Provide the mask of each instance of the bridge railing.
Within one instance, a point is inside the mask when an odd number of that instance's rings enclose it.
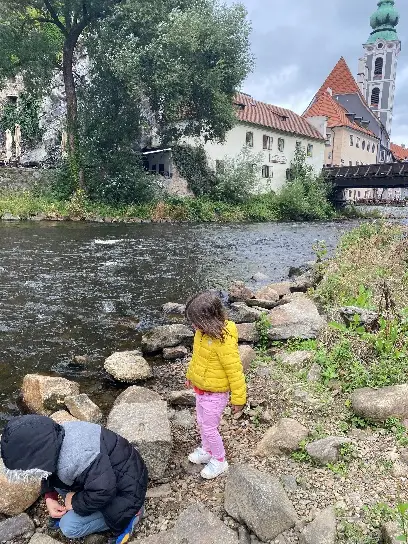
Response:
[[[365,165],[355,166],[330,167],[324,169],[326,176],[329,180],[334,181],[344,178],[348,179],[353,178],[357,178],[362,179],[367,178],[408,177],[408,163],[386,163],[384,164]]]

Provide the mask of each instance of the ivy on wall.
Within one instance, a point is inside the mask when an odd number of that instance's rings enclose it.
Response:
[[[172,154],[174,162],[180,174],[187,182],[189,187],[196,196],[210,195],[217,183],[215,172],[209,167],[207,159],[206,153],[203,147],[195,147],[188,145],[177,145],[172,147]]]
[[[39,122],[39,101],[26,93],[22,93],[15,103],[7,103],[2,107],[0,117],[0,132],[5,132],[8,128],[13,134],[15,129],[16,124],[20,124],[23,143],[27,146],[32,147],[41,141],[43,131],[40,127]]]

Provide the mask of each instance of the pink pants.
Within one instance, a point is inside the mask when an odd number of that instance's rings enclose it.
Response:
[[[218,429],[223,412],[229,401],[229,392],[224,393],[205,393],[202,395],[196,394],[196,405],[197,421],[201,436],[202,444],[203,449],[212,455],[215,459],[222,460],[225,458],[225,451],[222,439]]]

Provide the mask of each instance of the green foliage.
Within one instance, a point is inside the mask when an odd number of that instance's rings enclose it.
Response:
[[[408,503],[404,503],[400,502],[397,506],[398,521],[403,532],[402,535],[398,536],[396,540],[403,542],[408,542]]]
[[[398,418],[388,418],[384,424],[384,428],[388,430],[394,434],[398,443],[404,447],[408,446],[408,436],[406,427],[404,426]]]
[[[341,304],[345,306],[355,306],[361,308],[374,309],[373,300],[373,292],[368,288],[360,284],[358,294],[359,295],[350,297],[349,298],[345,297],[341,300]]]
[[[256,327],[258,334],[259,339],[257,343],[258,347],[259,347],[260,351],[266,351],[268,347],[269,343],[269,331],[271,327],[271,323],[267,313],[262,313],[258,319],[256,323]]]
[[[312,249],[315,254],[317,263],[321,263],[328,253],[327,245],[325,241],[324,240],[320,241],[320,240],[313,244]]]
[[[306,462],[311,462],[312,460],[306,449],[306,444],[307,446],[308,441],[304,440],[299,445],[299,449],[294,452],[292,452],[291,457],[294,460],[301,463]]]
[[[340,542],[347,544],[378,544],[378,538],[366,534],[363,528],[355,523],[352,523],[347,521],[343,521],[340,525],[339,530]]]
[[[21,128],[22,142],[26,145],[32,145],[40,141],[42,136],[43,132],[39,125],[39,100],[33,96],[26,92],[21,94],[16,104],[10,103],[5,104],[1,111],[0,120],[0,128],[3,132],[8,129],[14,134],[15,125],[19,124]]]
[[[177,145],[172,147],[172,156],[175,164],[181,176],[186,179],[189,187],[196,196],[202,196],[211,194],[216,184],[216,178],[215,174],[209,167],[206,153],[203,147],[199,146],[184,145]]]
[[[375,528],[380,528],[384,524],[389,522],[395,520],[396,516],[396,511],[388,505],[383,502],[364,507],[365,517],[370,525]]]

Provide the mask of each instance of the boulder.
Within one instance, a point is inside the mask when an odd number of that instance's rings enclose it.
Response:
[[[289,278],[294,278],[302,275],[312,270],[316,266],[316,262],[314,261],[309,261],[299,266],[290,266],[288,274]]]
[[[383,544],[398,544],[402,541],[397,539],[402,535],[402,530],[398,522],[390,522],[383,525],[381,531],[382,540]]]
[[[235,532],[228,528],[224,523],[201,504],[191,504],[187,509],[182,512],[177,520],[173,529],[149,537],[141,540],[139,544],[238,544],[238,538]]]
[[[293,419],[289,418],[283,418],[275,425],[268,430],[257,447],[255,454],[264,457],[294,452],[299,448],[299,444],[306,439],[309,433],[308,429]]]
[[[5,212],[1,217],[3,221],[20,221],[21,219],[21,217],[13,214],[9,212]]]
[[[295,526],[298,520],[295,510],[286,493],[278,479],[268,474],[259,471],[247,465],[237,465],[231,468],[227,478],[225,490],[225,509],[229,515],[239,522],[244,524],[260,539],[264,541],[272,540],[285,531]]]
[[[131,386],[124,391],[119,395],[115,401],[114,406],[122,404],[144,404],[150,402],[156,402],[162,400],[159,394],[147,388],[136,386]]]
[[[265,300],[269,301],[276,302],[280,299],[279,293],[274,289],[270,285],[266,286],[260,290],[255,294],[255,298],[259,300]]]
[[[310,351],[300,350],[301,351],[289,352],[282,352],[277,355],[277,358],[282,364],[299,368],[300,369],[305,367],[311,360],[314,356],[314,352]]]
[[[186,347],[181,345],[179,346],[168,348],[164,348],[163,351],[163,358],[167,360],[183,359],[188,355],[188,351]]]
[[[270,278],[265,274],[260,272],[256,272],[250,279],[256,282],[266,282],[270,280]]]
[[[144,353],[151,353],[159,351],[164,348],[177,346],[183,344],[190,346],[192,345],[194,334],[190,328],[182,324],[170,324],[156,327],[142,337],[142,349]]]
[[[196,425],[196,419],[188,410],[184,409],[185,410],[176,411],[172,418],[172,422],[175,427],[185,429],[194,429]]]
[[[12,541],[15,539],[19,539],[20,543],[24,536],[31,537],[35,530],[35,526],[33,522],[27,514],[23,513],[17,516],[7,519],[4,521],[0,522],[0,543],[4,543]]]
[[[10,482],[8,478],[6,477],[4,464],[0,457],[0,487],[1,491],[0,498],[0,513],[9,516],[15,516],[22,513],[33,504],[39,498],[41,491],[41,481],[15,482]]]
[[[266,299],[254,298],[255,299],[247,300],[246,303],[249,307],[257,308],[259,311],[266,310],[270,310],[279,306],[283,305],[286,301],[278,299],[274,300],[270,299]]]
[[[350,438],[340,437],[334,437],[332,436],[312,442],[306,446],[306,451],[314,460],[323,465],[329,463],[333,463],[338,461],[340,457],[340,449],[345,444],[351,443]]]
[[[244,302],[237,302],[231,304],[231,308],[229,312],[229,318],[236,323],[252,323],[257,321],[261,316],[263,312],[259,309],[250,307]]]
[[[300,544],[335,544],[337,540],[336,519],[335,513],[333,507],[328,507],[319,513],[313,521],[307,525],[302,532],[299,540]]]
[[[239,340],[241,342],[249,342],[254,343],[259,340],[259,336],[256,325],[255,323],[242,323],[237,325]]]
[[[228,296],[230,302],[244,302],[249,299],[255,298],[254,292],[241,281],[236,281],[231,284],[229,289]]]
[[[168,302],[162,306],[162,311],[167,315],[179,315],[184,316],[186,307],[184,304],[175,303],[171,302]]]
[[[269,289],[272,293],[273,292],[277,293],[278,297],[281,298],[290,295],[291,293],[292,282],[280,282],[278,283],[273,283],[268,285],[265,289]],[[260,298],[266,298],[261,296],[260,295],[261,291],[256,295]]]
[[[147,466],[151,480],[162,478],[168,465],[170,458],[172,446],[172,441],[170,425],[167,409],[167,403],[162,401],[156,401],[142,404],[128,404],[124,403],[114,406],[108,418],[107,428],[125,438],[139,450]]]
[[[78,421],[78,419],[71,415],[68,411],[64,410],[59,410],[50,416],[56,423],[61,424],[69,422]]]
[[[377,389],[364,388],[355,390],[352,394],[351,398],[353,411],[360,417],[379,422],[383,422],[392,417],[403,419],[408,418],[408,384],[403,385],[389,386],[383,388]]]
[[[313,363],[308,373],[307,378],[308,382],[319,382],[321,379],[322,375],[322,371],[321,367],[317,363]]]
[[[326,320],[319,314],[317,307],[313,301],[305,295],[301,293],[294,293],[288,303],[273,309],[269,313],[269,318],[272,325],[268,333],[270,339],[274,341],[278,340],[299,339],[309,339],[317,337],[326,324]]]
[[[244,372],[247,372],[250,368],[252,362],[256,359],[257,355],[256,351],[250,346],[248,345],[240,345],[238,349],[243,366]]]
[[[291,287],[291,293],[298,292],[306,292],[317,285],[318,281],[317,275],[313,271],[309,271],[296,278]]]
[[[139,351],[125,351],[121,352],[117,352],[113,354],[105,360],[104,367],[107,373],[111,375],[116,380],[127,383],[133,383],[145,380],[152,376],[152,372],[149,364],[142,356]]]
[[[39,533],[35,533],[31,539],[30,538],[29,544],[60,544],[60,541],[58,541],[45,534]]]
[[[94,423],[101,423],[103,415],[99,407],[85,394],[78,394],[80,395],[70,396],[65,398],[65,404],[72,416],[82,421],[86,421]]]
[[[79,394],[79,385],[76,383],[61,377],[44,376],[35,374],[28,374],[23,378],[22,393],[22,400],[29,411],[43,415],[49,415],[58,410],[64,405],[64,400],[67,396]]]
[[[191,389],[186,389],[179,391],[173,391],[169,394],[168,401],[171,405],[192,406],[193,408],[196,404],[196,399],[194,391]]]
[[[353,306],[347,306],[339,309],[340,314],[346,324],[348,325],[354,322],[354,319],[356,315],[358,316],[360,325],[370,327],[375,325],[378,323],[379,315],[377,312]]]

